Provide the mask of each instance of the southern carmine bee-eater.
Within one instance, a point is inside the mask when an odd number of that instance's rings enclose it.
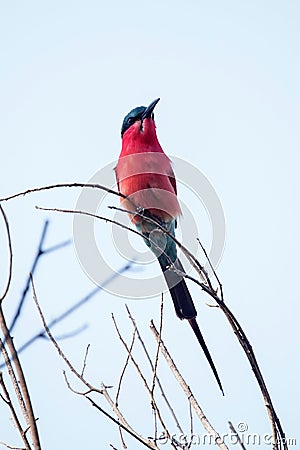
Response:
[[[176,179],[169,159],[161,147],[157,137],[153,110],[160,99],[156,99],[147,107],[142,106],[134,108],[125,116],[121,130],[122,148],[115,171],[119,192],[127,198],[121,198],[122,207],[131,212],[130,217],[137,229],[145,238],[145,242],[158,259],[172,298],[177,316],[181,319],[186,319],[192,328],[202,348],[222,392],[222,386],[217,371],[196,320],[197,312],[183,276],[184,270],[182,265],[177,257],[177,247],[170,235],[175,236],[175,230],[178,218],[181,214],[181,209],[177,197]],[[161,226],[170,234],[162,232]]]

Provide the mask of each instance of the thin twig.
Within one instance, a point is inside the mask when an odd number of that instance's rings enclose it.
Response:
[[[87,382],[83,376],[78,372],[70,362],[63,352],[55,339],[52,334],[47,324],[39,303],[37,297],[34,283],[33,278],[31,273],[30,279],[31,277],[31,282],[33,297],[36,306],[45,329],[47,334],[57,351],[60,356],[64,361],[69,368],[72,373],[84,384],[86,385],[86,387],[92,391],[95,391],[102,394],[101,390],[94,388],[91,384]]]
[[[36,270],[41,257],[52,252],[60,249],[70,244],[70,240],[57,244],[47,249],[44,249],[44,244],[46,236],[48,230],[49,222],[47,219],[44,224],[43,228],[34,260],[29,274],[31,273],[34,274]],[[25,284],[21,297],[18,303],[18,306],[15,313],[9,328],[11,334],[20,316],[24,305],[26,296],[28,292],[30,285],[30,275],[28,275]]]
[[[160,377],[156,376],[157,383],[160,389],[162,397],[170,411],[171,414],[180,433],[183,435],[184,433],[182,428],[169,401],[165,393],[159,378]],[[153,373],[154,371],[154,367],[151,358],[144,342],[139,331],[134,318],[133,317],[127,305],[125,305],[126,309],[127,309],[128,315],[134,326],[136,330],[137,336],[145,353],[152,370]]]
[[[222,307],[224,303],[223,287],[213,267],[206,251],[199,239],[197,239],[206,257],[220,288],[221,298],[214,296],[215,299],[227,318],[233,329],[240,343],[243,348],[250,363],[260,388],[271,423],[273,438],[273,448],[274,450],[281,446],[281,441],[286,449],[288,448],[286,442],[285,435],[272,403],[271,398],[261,372],[259,367],[252,347],[248,339],[237,320],[228,307]],[[213,294],[216,294],[215,290]]]
[[[0,441],[0,445],[2,445],[9,449],[14,450],[26,450],[26,448],[22,447],[23,448],[19,447],[11,446],[8,444],[2,441]]]
[[[129,349],[129,352],[126,358],[125,363],[120,376],[118,384],[116,396],[115,401],[116,405],[118,406],[119,397],[121,388],[121,386],[125,373],[129,363],[132,350],[134,345],[136,333],[136,330],[134,330],[133,333],[132,338]]]
[[[146,446],[151,449],[158,450],[156,446],[152,445],[150,441],[145,439],[133,430],[127,422],[115,404],[110,397],[105,386],[102,383],[101,390],[93,386],[77,371],[65,355],[53,336],[47,324],[39,303],[38,301],[34,284],[33,278],[31,275],[31,283],[32,287],[33,297],[35,303],[44,327],[48,336],[56,349],[61,358],[63,359],[70,370],[88,389],[88,391],[84,393],[79,392],[72,389],[68,382],[68,387],[75,393],[83,396],[91,402],[94,407],[95,407],[108,417],[114,422],[121,426],[125,430]],[[119,420],[114,419],[111,415],[104,410],[91,399],[88,395],[91,392],[95,392],[103,395],[117,416]]]
[[[246,450],[246,448],[243,443],[242,440],[241,440],[239,435],[235,429],[235,428],[230,420],[229,422],[228,420],[229,427],[232,432],[233,432],[237,439],[237,441],[240,445],[243,450]]]
[[[92,217],[109,223],[114,224],[139,236],[146,240],[164,255],[168,262],[171,267],[174,263],[169,256],[163,251],[162,251],[161,247],[149,238],[145,236],[140,232],[121,223],[115,220],[106,217],[80,210],[75,210],[56,208],[49,208],[36,206],[36,210],[37,209],[45,211],[50,211],[70,214],[74,214],[83,215],[88,217]]]
[[[135,215],[140,217],[146,221],[154,225],[159,229],[166,235],[171,238],[174,242],[182,251],[190,263],[195,269],[203,281],[207,283],[212,290],[212,287],[207,273],[205,269],[194,255],[179,241],[177,240],[175,236],[156,220],[147,215],[146,211],[140,212],[137,207],[136,211],[128,210],[123,208],[112,206],[107,207],[112,210],[116,210],[131,215]]]
[[[114,450],[119,450],[111,444],[110,443],[110,447]]]
[[[97,404],[95,403],[93,399],[88,396],[85,396],[96,409],[98,410],[123,429],[141,443],[148,448],[154,450],[159,450],[159,449],[155,444],[148,440],[147,441],[139,435],[133,431],[132,430],[131,428],[128,428],[122,424],[108,413],[102,408]]]
[[[122,445],[124,449],[128,449],[127,445],[126,445],[122,431],[122,429],[123,428],[119,427],[119,432]]]
[[[244,350],[254,372],[262,393],[271,423],[274,441],[273,446],[274,449],[278,448],[279,442],[278,444],[277,436],[283,443],[285,450],[288,448],[286,442],[285,435],[280,423],[279,419],[272,404],[270,396],[255,358],[252,348],[248,340],[244,341],[240,336],[238,339]],[[204,291],[217,301],[218,304],[223,303],[222,296],[220,299],[217,293],[213,288],[211,282],[207,273],[197,259],[185,249],[184,253],[189,261],[193,261],[192,264],[201,276],[205,278],[205,283],[198,282]],[[183,246],[178,242],[174,236],[170,235],[168,231],[163,228],[158,222],[154,221],[157,228],[161,228],[164,233],[171,236],[169,237],[183,250]],[[146,220],[153,221],[153,219],[149,219],[143,214],[141,214],[137,211],[129,211],[119,208],[111,207],[114,209],[129,213],[130,214],[141,215]],[[116,224],[137,234],[139,233],[115,221],[98,216],[103,220]],[[227,314],[225,314],[231,324],[237,320],[232,320],[233,315],[230,310]],[[59,210],[62,212],[70,212],[75,213],[75,211],[65,210]],[[95,217],[96,216],[89,213],[85,213],[87,215]],[[189,275],[185,277],[192,279]],[[223,295],[223,291],[221,289],[221,296]],[[44,208],[45,210],[49,210],[49,208]],[[225,306],[222,309],[224,313]],[[60,211],[53,208],[52,210]],[[230,320],[230,314],[232,315]],[[80,213],[84,214],[82,211]]]
[[[31,448],[27,438],[26,434],[23,429],[19,420],[14,406],[11,400],[9,392],[7,389],[4,381],[2,372],[0,372],[0,385],[3,391],[3,396],[1,395],[2,398],[8,406],[10,410],[12,416],[13,422],[19,433],[25,445],[25,450],[30,450]],[[0,443],[3,445],[6,445],[1,441]],[[9,445],[8,448],[10,448]]]
[[[86,188],[99,189],[122,198],[127,198],[119,192],[96,183],[59,183],[57,184],[43,186],[29,189],[6,197],[0,198],[0,202],[9,200],[14,199],[18,197],[37,192],[54,189],[59,188]]]
[[[75,388],[72,387],[69,381],[65,370],[63,370],[63,375],[67,386],[69,390],[73,393],[78,395],[85,396],[91,392],[93,391],[93,389],[89,389],[86,391],[82,391],[84,392],[75,389]]]
[[[158,418],[163,428],[166,435],[170,441],[171,445],[175,450],[177,448],[174,444],[173,439],[168,430],[164,422],[159,409],[153,396],[150,388],[145,377],[144,376],[140,368],[132,354],[129,352],[129,348],[122,336],[118,327],[117,323],[113,314],[112,315],[112,319],[119,338],[124,347],[129,355],[145,387],[150,396],[152,406],[156,410]]]
[[[26,407],[18,381],[8,353],[1,339],[0,341],[0,345],[1,351],[4,361],[4,366],[6,366],[8,371],[8,373],[12,383],[17,399],[23,415],[26,420],[26,413],[27,415]]]
[[[190,422],[190,434],[191,438],[189,443],[188,445],[188,449],[191,448],[192,443],[193,429],[193,417],[192,406],[190,402],[189,401],[189,406]]]
[[[153,375],[151,393],[152,391],[152,395],[154,395],[155,384],[157,371],[158,362],[160,345],[160,341],[159,340],[157,347],[157,349],[154,364]],[[160,315],[160,319],[159,332],[160,338],[162,335],[163,315],[163,299],[164,301],[163,294],[162,293],[161,298]]]
[[[47,249],[43,249],[43,254],[48,254],[54,252],[71,244],[72,242],[72,240],[70,239],[66,239],[66,240],[59,243],[46,248]]]
[[[154,242],[149,238],[148,238],[138,231],[123,224],[115,220],[107,218],[106,216],[102,216],[85,211],[81,210],[66,209],[58,208],[51,208],[36,206],[35,208],[39,210],[46,211],[58,212],[62,213],[73,214],[83,215],[88,217],[92,217],[118,226],[119,227],[129,231],[141,237],[151,243],[157,250],[161,251],[161,248]],[[173,261],[164,253],[163,253],[166,258],[167,258],[170,265],[172,265]]]
[[[83,364],[82,370],[81,372],[81,376],[84,377],[84,373],[86,368],[88,353],[90,348],[90,344],[88,344],[86,348]]]
[[[60,341],[72,338],[80,334],[85,330],[89,327],[88,326],[87,324],[84,324],[82,325],[76,329],[59,335],[55,335],[55,339],[56,341]],[[46,335],[42,336],[40,337],[43,338],[47,339]]]
[[[107,390],[107,386],[105,386],[102,382],[101,387],[102,393],[106,400],[113,410],[122,424],[122,429],[126,430],[127,432],[129,429],[130,434],[134,436],[140,441],[142,440],[145,445],[152,446],[151,448],[153,448],[157,449],[157,445],[152,442],[148,440],[147,440],[133,430],[119,410],[117,406],[110,396]]]
[[[206,250],[202,244],[199,238],[197,238],[197,240],[200,245],[203,252],[214,275],[220,288],[221,300],[224,301],[224,296],[222,283],[221,282],[212,264],[208,254]]]
[[[272,429],[273,439],[273,449],[281,448],[281,443],[283,443],[284,448],[287,449],[286,439],[278,417],[272,403],[271,398],[261,372],[252,347],[246,335],[235,317],[228,307],[225,306],[224,301],[223,288],[219,278],[216,273],[213,267],[206,251],[199,239],[197,239],[206,257],[220,288],[221,298],[216,295],[216,291],[211,292],[205,291],[215,299],[225,315],[233,329],[249,361],[261,391],[270,420]]]
[[[199,405],[190,388],[185,381],[176,366],[174,362],[166,348],[152,320],[150,326],[151,331],[152,331],[157,342],[160,342],[160,349],[166,361],[174,375],[179,384],[182,388],[190,403],[200,420],[202,424],[205,429],[214,439],[215,444],[219,446],[220,449],[224,450],[228,450],[228,448],[220,436],[210,423],[203,411]]]
[[[33,408],[25,377],[21,363],[12,339],[7,326],[4,314],[2,308],[0,308],[0,326],[3,334],[6,338],[7,345],[9,349],[12,360],[15,367],[16,373],[19,379],[17,385],[15,385],[13,377],[12,380],[17,397],[25,419],[30,431],[32,437],[33,443],[35,450],[40,450],[40,444],[38,431],[34,415]],[[2,350],[4,349],[4,345],[1,343]],[[21,399],[20,396],[20,391],[21,393]],[[5,362],[8,364],[8,361]]]
[[[92,403],[92,405],[112,421],[117,424],[119,428],[121,428],[127,432],[136,439],[147,447],[153,450],[159,450],[157,446],[150,441],[145,439],[140,435],[133,430],[122,415],[115,404],[112,400],[107,391],[107,387],[102,383],[101,388],[101,394],[103,394],[108,403],[116,414],[119,420],[116,419],[92,400],[88,395],[93,391],[98,390],[94,388],[85,392],[81,392],[76,390],[71,386],[69,382],[65,370],[63,373],[67,386],[73,393],[84,397]]]
[[[161,225],[156,221],[141,213],[137,211],[135,212],[115,207],[111,207],[109,208],[121,211],[125,213],[138,215],[142,217],[147,221],[154,224],[173,240],[178,247],[182,250],[184,254],[195,269],[199,275],[208,285],[210,289],[213,289],[210,283],[207,273],[204,268],[188,249],[183,246],[176,238]],[[125,225],[115,220],[107,218],[106,216],[102,216],[85,211],[81,210],[76,210],[57,208],[51,208],[36,206],[36,209],[47,211],[59,212],[64,213],[84,215],[88,217],[92,217],[118,226],[135,234],[140,236],[154,246],[157,250],[162,251],[162,249],[152,240],[148,238],[141,233],[136,230]],[[163,252],[170,266],[173,267],[174,263],[167,254]],[[123,196],[120,194],[121,197],[125,197]]]
[[[4,290],[1,296],[0,297],[0,305],[6,296],[9,290],[10,285],[12,276],[12,270],[13,258],[12,245],[9,224],[6,214],[1,204],[0,205],[0,211],[2,215],[5,225],[7,237],[9,254],[9,260],[8,277]]]
[[[56,184],[42,186],[25,190],[12,195],[0,198],[0,202],[8,201],[29,194],[59,188],[89,188],[102,190],[106,192],[117,196],[121,198],[126,199],[131,203],[134,208],[138,209],[131,199],[127,198],[125,195],[120,192],[97,183],[58,183]],[[57,209],[49,208],[41,208],[37,207],[37,209],[57,211],[66,212],[73,212],[71,211],[65,211]],[[151,221],[151,218],[142,215],[145,219]],[[141,215],[137,210],[134,214]],[[119,209],[122,211],[126,212],[126,210]],[[182,245],[179,243],[178,241],[178,245]],[[192,254],[190,256],[194,258]],[[90,213],[86,215],[91,215]]]
[[[21,313],[23,307],[27,292],[28,292],[30,284],[30,276],[28,276],[21,297],[19,301],[18,306],[11,323],[9,329],[9,330],[11,334],[13,330]],[[38,264],[39,259],[43,253],[43,246],[44,242],[47,232],[49,224],[49,220],[46,220],[44,224],[44,225],[39,243],[34,260],[34,261],[32,265],[30,273],[34,273]]]
[[[121,274],[131,269],[133,265],[133,262],[128,262],[118,271],[114,273],[109,277],[103,281],[101,286],[95,288],[88,294],[58,316],[51,320],[47,325],[50,330],[56,325],[65,319],[89,301],[99,292],[101,292],[104,287],[108,285],[113,281]],[[47,334],[44,327],[43,328],[22,345],[17,351],[19,355],[26,349],[32,345],[36,340],[46,338]],[[0,364],[0,369],[4,368],[6,363]]]
[[[274,407],[264,379],[257,361],[251,344],[237,319],[236,318],[226,304],[218,296],[215,291],[210,291],[207,286],[195,279],[187,275],[186,278],[190,279],[197,284],[209,295],[216,301],[229,322],[237,338],[245,353],[250,364],[262,394],[271,424],[273,437],[273,449],[278,449],[281,441],[284,449],[287,450],[288,446],[286,442],[285,434],[281,426],[281,424]]]
[[[157,349],[154,362],[151,393],[152,398],[154,398],[155,383],[157,374],[157,370],[159,354],[160,342],[160,340],[157,345]],[[162,333],[163,315],[163,292],[161,296],[160,318],[160,327],[159,332],[161,338]],[[154,442],[157,442],[157,418],[156,411],[154,407],[152,404],[154,416]]]

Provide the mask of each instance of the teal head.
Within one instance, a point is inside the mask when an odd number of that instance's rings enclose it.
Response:
[[[125,117],[122,124],[121,132],[121,136],[122,138],[124,134],[135,122],[140,121],[142,122],[145,118],[149,118],[153,120],[154,120],[154,115],[153,111],[156,105],[160,99],[159,98],[150,103],[149,107],[141,106],[137,107],[131,110]]]

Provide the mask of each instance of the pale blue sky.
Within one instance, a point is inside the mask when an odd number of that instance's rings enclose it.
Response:
[[[297,1],[227,1],[104,2],[30,1],[0,3],[0,101],[1,196],[48,183],[86,181],[96,172],[117,158],[120,150],[120,129],[123,116],[133,107],[161,98],[156,110],[158,136],[166,152],[190,162],[202,171],[217,191],[226,216],[226,246],[219,270],[228,303],[241,321],[253,345],[287,436],[300,440],[297,407],[299,400],[299,294],[297,289],[299,266],[299,212],[300,22],[300,7]],[[199,318],[225,388],[226,396],[221,398],[206,362],[187,325],[176,319],[170,299],[166,298],[164,339],[204,410],[220,432],[228,432],[227,421],[248,423],[250,432],[270,432],[265,410],[249,366],[221,313],[205,306],[207,299],[196,287],[190,286],[200,314]],[[109,448],[110,442],[121,449],[116,428],[81,399],[67,391],[62,375],[63,364],[49,343],[39,342],[22,356],[39,424],[43,450],[65,448],[79,449]],[[62,345],[74,364],[80,364],[87,344],[92,344],[87,375],[92,381],[115,385],[125,357],[112,326],[110,315],[113,311],[129,338],[131,330],[124,311],[125,300],[103,293],[55,331],[60,335],[88,322],[89,329]],[[47,244],[51,245],[72,236],[72,218],[34,210],[35,205],[73,208],[80,191],[59,190],[12,201],[4,205],[10,221],[14,246],[14,274],[11,294],[6,301],[8,313],[13,311],[31,263],[44,219],[50,216],[51,224]],[[43,259],[36,275],[36,287],[45,315],[51,319],[94,287],[78,263],[74,249],[70,247]],[[152,432],[151,410],[141,385],[130,368],[121,400],[122,409],[132,425],[146,435]],[[148,325],[150,319],[159,317],[159,298],[128,302],[150,345],[154,349]],[[41,326],[29,296],[23,320],[15,330],[15,341],[20,344]],[[0,410],[0,439],[16,445],[16,434],[2,404]],[[106,238],[103,251],[115,255],[114,264],[120,268],[124,261]],[[174,401],[179,411],[187,406],[179,393]],[[162,370],[168,386],[176,387],[162,363]],[[189,202],[189,194],[179,186],[183,201]],[[204,222],[205,241],[209,246],[209,230]],[[129,439],[130,448],[140,448]],[[202,212],[194,210],[201,222]],[[201,426],[197,424],[195,431],[202,433]],[[1,237],[1,255],[5,243]],[[183,422],[188,426],[188,412]]]

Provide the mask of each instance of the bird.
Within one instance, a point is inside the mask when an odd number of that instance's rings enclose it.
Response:
[[[177,189],[176,180],[171,161],[162,148],[158,140],[154,118],[154,109],[161,98],[157,98],[147,106],[134,107],[124,118],[121,129],[122,147],[115,170],[116,179],[122,208],[127,211],[138,232],[142,235],[146,244],[152,251],[157,258],[169,290],[178,318],[187,320],[191,327],[205,355],[223,395],[224,391],[217,371],[196,319],[197,312],[193,301],[184,278],[185,273],[182,265],[177,256],[177,247],[171,236],[175,236],[175,229],[177,225],[177,220],[182,214],[177,195]]]

